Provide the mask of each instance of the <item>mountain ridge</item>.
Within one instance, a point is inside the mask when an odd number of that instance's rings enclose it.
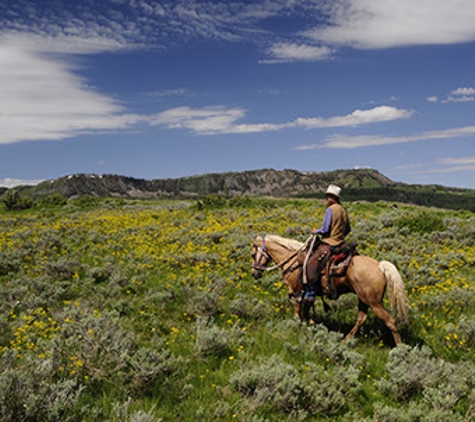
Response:
[[[76,199],[84,196],[128,198],[144,198],[198,199],[208,195],[216,195],[228,197],[244,196],[255,197],[308,198],[321,197],[329,184],[333,183],[342,187],[343,200],[364,200],[373,201],[384,200],[448,208],[475,210],[475,190],[434,185],[412,185],[393,181],[375,169],[345,169],[322,172],[307,172],[290,169],[279,170],[271,169],[261,169],[238,172],[211,173],[200,175],[175,178],[149,180],[111,174],[96,175],[80,173],[42,182],[35,186],[22,186],[15,189],[35,200],[40,200],[52,194],[59,194],[68,199]]]
[[[380,187],[391,186],[397,184],[376,170],[338,170],[326,172],[305,172],[289,169],[279,170],[267,169],[236,172],[210,173],[201,175],[162,179],[154,179],[150,180],[112,174],[105,174],[101,175],[80,173],[61,177],[57,179],[42,182],[35,186],[17,187],[22,191],[36,198],[44,197],[53,193],[59,193],[65,197],[74,199],[86,195],[101,197],[198,197],[204,195],[247,196],[276,196],[280,197],[316,194],[324,190],[330,182],[338,184],[343,188]]]

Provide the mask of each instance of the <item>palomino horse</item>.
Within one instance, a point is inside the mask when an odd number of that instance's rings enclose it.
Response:
[[[404,283],[396,267],[388,261],[379,262],[369,257],[356,255],[352,260],[344,276],[334,278],[333,282],[339,294],[354,293],[358,296],[358,311],[356,324],[346,336],[344,340],[354,337],[361,326],[366,322],[368,309],[371,308],[376,316],[383,321],[392,333],[395,344],[399,344],[401,340],[397,327],[397,320],[407,323],[409,319],[409,314],[406,302],[406,296]],[[293,303],[295,315],[300,316],[300,306],[303,293],[303,287],[299,278],[300,267],[298,255],[308,245],[275,235],[256,236],[252,241],[253,249],[253,257],[252,274],[255,279],[261,278],[263,272],[278,268],[282,268],[284,281],[289,289],[289,296]],[[383,298],[386,291],[395,318],[383,306]],[[266,267],[270,261],[276,262],[275,266],[271,268]]]

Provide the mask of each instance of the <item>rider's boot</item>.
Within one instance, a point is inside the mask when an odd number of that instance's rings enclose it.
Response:
[[[315,302],[316,294],[315,284],[313,283],[309,283],[305,285],[304,286],[305,290],[304,299],[305,302],[313,303]]]

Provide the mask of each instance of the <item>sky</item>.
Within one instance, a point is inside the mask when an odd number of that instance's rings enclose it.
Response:
[[[395,181],[416,184],[434,184],[475,189],[475,1],[471,0],[202,0],[157,1],[153,0],[0,0],[0,187],[35,183],[77,173],[121,175],[146,179],[161,179],[268,168],[317,172],[341,169],[374,168]]]

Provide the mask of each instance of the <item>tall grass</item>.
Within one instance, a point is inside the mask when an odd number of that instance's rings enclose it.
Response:
[[[356,242],[360,253],[396,263],[404,279],[410,303],[411,325],[402,331],[404,345],[392,350],[385,326],[372,316],[352,342],[340,342],[356,320],[356,296],[344,296],[332,304],[333,312],[328,316],[317,303],[317,326],[308,326],[295,320],[280,273],[272,271],[256,282],[250,275],[250,236],[269,232],[306,241],[312,227],[319,225],[324,213],[323,202],[302,200],[222,200],[210,197],[199,202],[167,201],[82,200],[48,204],[28,210],[0,213],[0,419],[7,421],[142,421],[211,420],[252,421],[315,420],[408,421],[471,420],[475,418],[475,303],[475,243],[472,238],[475,216],[468,212],[445,211],[390,203],[347,203],[353,227],[350,240]]]

